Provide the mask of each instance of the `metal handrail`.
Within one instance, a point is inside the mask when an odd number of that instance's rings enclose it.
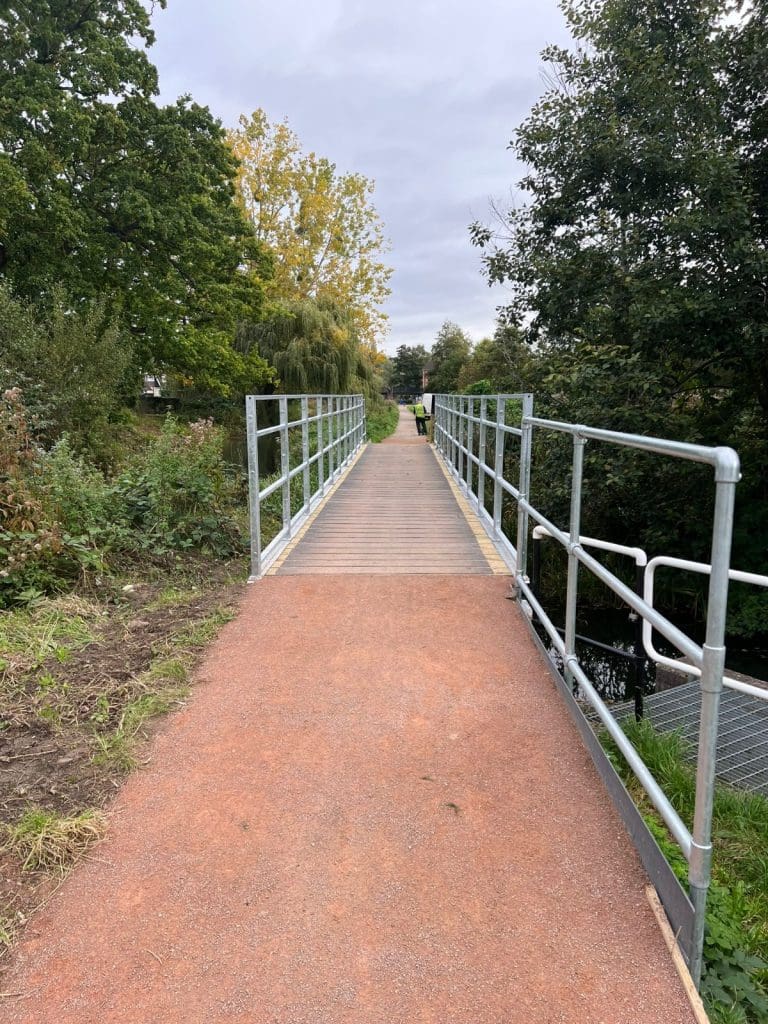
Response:
[[[303,394],[299,395],[246,396],[246,423],[248,459],[251,571],[249,582],[259,579],[280,555],[302,524],[325,496],[326,488],[344,475],[366,438],[365,400],[362,395]],[[262,542],[262,502],[278,491],[282,492],[281,528],[265,546]],[[279,475],[265,484],[259,469],[259,441],[267,437],[279,438]],[[268,402],[278,407],[278,422],[259,427],[259,408],[264,409]],[[291,469],[291,431],[301,432],[301,461]],[[291,482],[302,476],[302,504],[296,511],[292,511]],[[298,418],[289,418],[289,403],[298,403]],[[312,489],[313,470],[316,475],[316,487]],[[310,429],[314,424],[314,439]]]
[[[492,480],[494,499],[491,533],[503,549],[513,552],[517,594],[525,597],[562,658],[567,680],[578,686],[584,699],[592,706],[688,860],[690,895],[694,913],[689,966],[696,984],[700,982],[706,901],[711,874],[711,828],[719,705],[724,679],[725,627],[734,508],[735,486],[740,479],[739,456],[729,447],[709,447],[533,417],[531,394],[508,396],[435,395],[435,444],[452,474],[459,480],[483,521],[490,518],[485,509],[486,479]],[[706,464],[714,469],[715,503],[710,562],[710,579],[705,642],[701,647],[586,551],[580,529],[585,444],[591,440]],[[669,640],[701,670],[701,709],[694,821],[690,832],[582,669],[576,651],[576,617],[578,590],[578,569],[583,564],[649,624]],[[569,528],[560,530],[529,501],[533,434],[535,429],[569,434],[573,442]],[[528,523],[531,518],[569,553],[566,592],[565,639],[561,637],[532,590],[527,574]],[[504,444],[509,433],[520,437],[519,486],[504,480]],[[501,503],[504,490],[516,500],[518,510],[515,546],[502,534]],[[487,403],[496,402],[495,462],[492,469],[486,462]],[[506,429],[507,405],[511,398],[522,403],[520,426],[514,430]],[[481,429],[476,457],[473,435],[475,424]]]

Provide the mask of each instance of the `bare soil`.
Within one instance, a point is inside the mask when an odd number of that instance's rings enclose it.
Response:
[[[93,642],[74,650],[65,647],[32,667],[24,656],[6,658],[0,681],[0,827],[14,824],[29,807],[35,806],[67,816],[107,805],[122,786],[127,770],[94,760],[96,736],[114,731],[126,706],[147,690],[146,673],[170,657],[190,676],[203,653],[200,638],[189,634],[212,617],[223,620],[233,614],[242,592],[239,565],[191,560],[162,578],[138,582],[126,593],[119,584],[111,588],[95,603],[90,593],[88,604],[94,607]],[[0,850],[0,926],[18,937],[30,914],[60,885],[60,879],[41,872],[23,872],[16,858]],[[149,740],[160,720],[152,719],[137,736],[136,759],[146,761]],[[178,690],[179,680],[163,680],[161,672],[151,683],[160,690],[172,682]],[[7,948],[0,946],[0,970],[7,959]],[[164,600],[170,586],[178,592]]]

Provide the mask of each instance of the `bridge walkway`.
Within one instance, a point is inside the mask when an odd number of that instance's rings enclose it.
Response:
[[[112,808],[109,838],[66,882],[52,902],[32,921],[4,989],[21,996],[0,1002],[0,1020],[13,1024],[495,1024],[689,1024],[694,1018],[646,900],[640,865],[514,604],[504,599],[509,581],[490,572],[394,574],[351,572],[289,574],[291,554],[279,571],[247,589],[238,618],[224,629],[203,667],[193,698],[155,737],[150,764],[130,778]],[[386,462],[360,462],[359,480]],[[405,461],[415,444],[388,446]],[[319,515],[296,550],[323,527]]]

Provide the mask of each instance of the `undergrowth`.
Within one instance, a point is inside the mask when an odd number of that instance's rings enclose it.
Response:
[[[762,795],[739,790],[718,782],[715,790],[712,831],[713,851],[712,882],[708,898],[701,994],[713,1024],[764,1024],[768,1019],[768,800]],[[649,721],[624,723],[625,732],[684,821],[690,825],[693,818],[696,781],[690,745],[677,733],[658,733]],[[687,862],[616,747],[604,737],[608,753],[683,887],[687,888]]]
[[[397,427],[399,419],[399,410],[397,404],[393,402],[383,402],[376,404],[369,403],[366,410],[367,432],[368,440],[374,443],[379,443],[394,432]]]
[[[41,870],[63,875],[96,842],[103,836],[106,826],[105,816],[100,811],[88,810],[73,816],[62,816],[38,807],[30,807],[15,824],[4,826],[4,837],[2,849],[11,852],[21,861],[23,871]]]

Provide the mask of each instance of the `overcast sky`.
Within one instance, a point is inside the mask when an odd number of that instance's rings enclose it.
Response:
[[[505,199],[522,171],[506,148],[514,130],[543,90],[540,52],[546,44],[568,42],[564,20],[555,0],[269,0],[169,0],[167,11],[156,11],[153,20],[157,41],[150,54],[159,69],[162,100],[170,101],[187,92],[232,127],[240,114],[263,108],[272,121],[286,117],[305,147],[333,160],[340,171],[360,171],[376,182],[375,202],[392,247],[387,259],[395,269],[388,306],[391,329],[383,348],[392,353],[399,344],[431,343],[444,320],[457,321],[476,341],[492,332],[496,306],[505,301],[502,288],[489,289],[480,272],[479,253],[469,244],[468,225],[473,219],[488,220],[489,199]]]

